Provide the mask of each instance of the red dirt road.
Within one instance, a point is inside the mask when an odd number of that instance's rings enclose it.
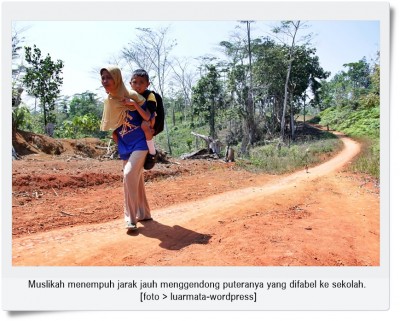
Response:
[[[239,169],[235,165],[214,161],[182,161],[178,164],[165,165],[159,164],[146,174],[146,186],[154,221],[138,223],[138,231],[127,232],[124,225],[122,211],[121,161],[107,161],[30,157],[13,162],[13,214],[12,265],[17,266],[307,266],[380,266],[380,209],[379,188],[361,176],[343,170],[359,152],[360,145],[343,136],[344,148],[339,154],[319,166],[283,176],[249,173]],[[166,175],[164,179],[153,178],[157,175]]]

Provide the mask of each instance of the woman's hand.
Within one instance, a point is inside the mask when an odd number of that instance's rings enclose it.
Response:
[[[134,109],[137,109],[139,105],[134,101],[130,99],[125,97],[126,98],[121,99],[121,103],[125,106],[134,107]]]

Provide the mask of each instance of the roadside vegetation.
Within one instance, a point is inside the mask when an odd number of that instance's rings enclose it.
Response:
[[[297,142],[291,145],[281,145],[271,144],[255,148],[251,150],[249,159],[243,160],[239,160],[238,164],[248,169],[267,172],[273,174],[281,174],[295,171],[302,168],[306,170],[309,168],[330,158],[342,148],[342,142],[334,135],[330,133],[324,133],[324,135],[316,135],[314,139],[307,138],[301,142]]]
[[[323,102],[326,107],[318,116],[319,123],[323,125],[344,133],[362,143],[362,151],[358,158],[351,166],[351,170],[367,174],[379,180],[380,171],[380,68],[377,62],[370,66],[364,58],[358,62],[346,65],[349,69],[348,73],[342,72],[335,76],[332,81],[323,84],[323,90],[327,93]]]

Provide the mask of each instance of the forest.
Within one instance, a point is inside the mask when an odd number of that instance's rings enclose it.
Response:
[[[211,151],[221,156],[228,145],[235,150],[238,161],[245,166],[271,172],[283,172],[291,169],[282,159],[283,154],[289,156],[288,163],[295,162],[295,167],[302,166],[305,158],[328,152],[340,148],[330,131],[338,131],[363,142],[363,152],[354,166],[355,171],[367,173],[379,179],[380,83],[379,51],[374,61],[369,61],[364,57],[343,65],[343,70],[333,76],[320,65],[316,49],[311,44],[312,35],[300,36],[300,30],[307,29],[306,21],[282,21],[264,37],[253,37],[251,31],[253,21],[240,21],[235,36],[227,40],[221,39],[219,46],[224,58],[209,56],[199,56],[197,71],[187,67],[193,62],[173,57],[173,50],[177,43],[170,35],[168,27],[155,30],[144,28],[138,30],[140,36],[133,39],[119,53],[118,61],[131,71],[141,67],[149,72],[154,89],[163,97],[166,115],[164,131],[155,138],[157,146],[173,157],[179,157],[201,148],[202,142],[198,140],[198,135],[206,136],[220,147]],[[104,102],[94,93],[88,91],[68,97],[60,95],[60,89],[63,83],[63,60],[55,60],[36,46],[30,47],[24,46],[23,30],[14,30],[12,37],[12,124],[13,136],[17,130],[46,134],[58,139],[93,137],[109,141],[110,133],[100,131],[99,127]],[[306,131],[313,124],[327,128],[326,135],[316,136]],[[28,106],[22,99],[22,92],[36,98],[35,108]],[[20,63],[23,56],[25,63]]]

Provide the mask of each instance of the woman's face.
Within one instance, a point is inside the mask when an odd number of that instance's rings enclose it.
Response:
[[[103,69],[101,73],[101,82],[106,91],[106,92],[110,93],[111,92],[115,89],[115,82],[108,70]]]

